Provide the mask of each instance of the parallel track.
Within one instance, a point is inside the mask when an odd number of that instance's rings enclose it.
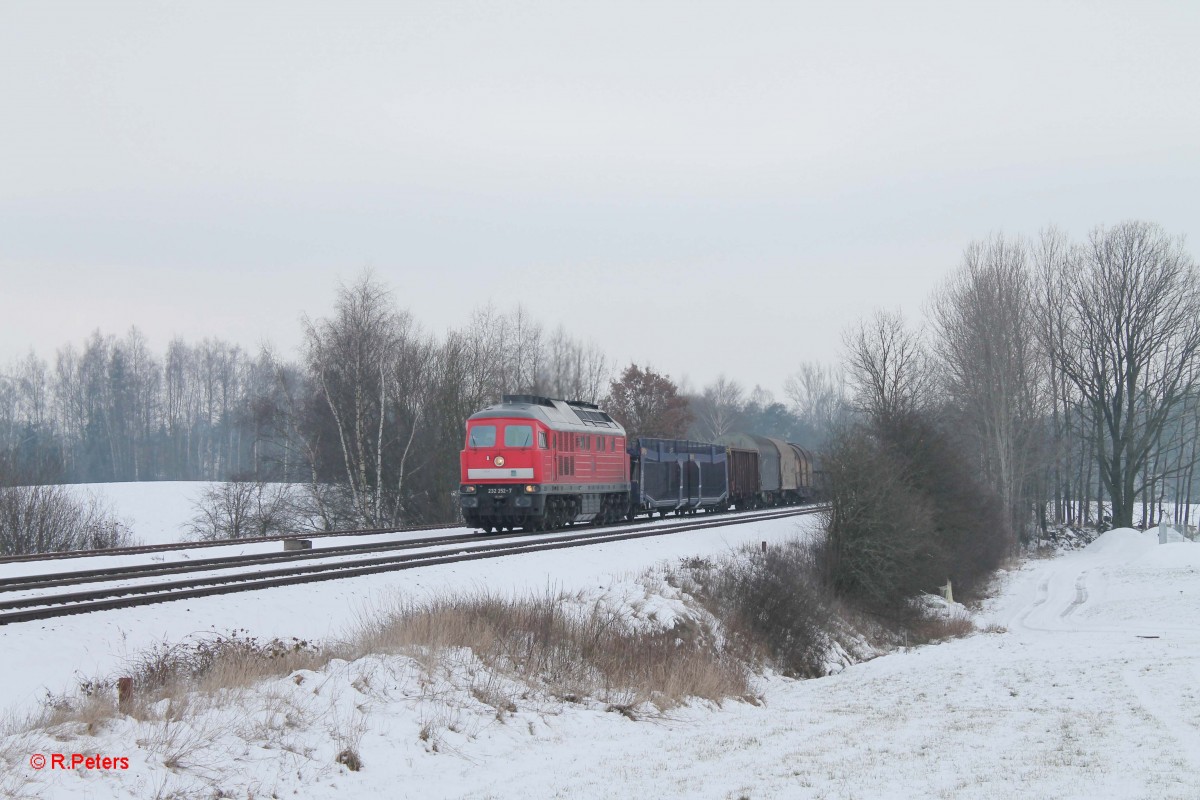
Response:
[[[271,542],[293,539],[311,539],[439,530],[461,528],[459,524],[433,524],[393,528],[303,532],[225,540],[171,543],[96,550],[78,550],[17,555],[0,557],[0,564],[47,560],[60,560],[89,557],[100,557],[132,555],[180,550]]]
[[[214,575],[175,581],[136,584],[24,598],[0,602],[0,625],[245,591],[361,576],[405,569],[665,535],[818,512],[822,508],[809,506],[755,514],[682,519],[632,528],[591,530],[531,536],[504,534],[444,537],[328,548],[320,550],[265,554],[204,560],[183,565],[146,565],[112,570],[32,576],[7,582],[4,591],[31,590],[72,584],[124,580],[187,572],[234,569],[268,563],[363,555],[368,553],[442,546],[438,551],[396,554],[330,563]],[[476,544],[499,539],[508,541]]]

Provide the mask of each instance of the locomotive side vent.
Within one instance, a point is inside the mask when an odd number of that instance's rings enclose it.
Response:
[[[610,416],[603,412],[576,408],[572,408],[575,413],[584,424],[599,427],[616,427],[615,423]],[[596,406],[591,407],[596,409]]]

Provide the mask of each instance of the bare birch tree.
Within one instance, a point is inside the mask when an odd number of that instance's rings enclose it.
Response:
[[[392,305],[389,292],[372,274],[366,273],[352,286],[340,285],[332,318],[315,321],[304,319],[306,357],[310,372],[333,419],[345,480],[355,514],[362,525],[375,527],[383,520],[383,460],[389,381],[400,320]]]

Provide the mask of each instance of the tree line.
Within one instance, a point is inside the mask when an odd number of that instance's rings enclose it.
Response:
[[[0,486],[119,481],[194,480],[285,483],[305,486],[302,503],[281,525],[305,520],[323,527],[365,527],[450,519],[456,511],[450,494],[458,484],[457,463],[465,417],[508,392],[536,392],[597,402],[608,393],[612,368],[607,356],[596,346],[579,342],[561,329],[548,331],[520,308],[506,314],[489,307],[476,312],[468,325],[438,338],[423,330],[374,275],[366,274],[354,283],[339,287],[330,316],[302,319],[304,342],[298,359],[286,360],[266,346],[255,353],[214,338],[193,345],[176,338],[161,355],[152,352],[136,328],[121,338],[94,333],[80,348],[70,344],[58,350],[52,364],[32,353],[0,374]]]
[[[296,516],[280,515],[281,498],[259,490],[229,498],[241,519],[254,497],[266,508],[261,516],[330,528],[371,527],[453,519],[464,418],[507,393],[534,393],[601,403],[635,435],[711,440],[739,429],[774,436],[827,453],[853,428],[874,420],[866,440],[880,447],[889,426],[909,437],[927,429],[945,437],[1003,518],[997,533],[1006,552],[1056,523],[1152,524],[1161,514],[1186,522],[1191,502],[1200,502],[1195,466],[1200,454],[1200,299],[1195,266],[1180,241],[1151,223],[1131,222],[1096,230],[1079,243],[1052,229],[1034,238],[994,236],[967,246],[959,265],[929,299],[925,325],[914,326],[897,313],[879,311],[846,330],[841,364],[799,362],[780,399],[760,387],[747,388],[723,376],[696,390],[643,363],[617,368],[600,347],[543,326],[525,310],[478,309],[467,325],[437,337],[424,329],[374,274],[338,287],[329,315],[303,318],[303,346],[292,360],[265,347],[253,352],[222,340],[173,341],[158,355],[135,328],[121,338],[97,334],[59,350],[51,363],[32,353],[0,374],[0,485],[141,480],[200,480],[286,483],[303,489]],[[903,435],[886,446],[897,454]]]
[[[303,344],[297,358],[288,361],[266,346],[254,352],[216,338],[191,344],[176,338],[158,355],[135,327],[121,338],[96,332],[80,346],[66,345],[49,362],[32,353],[0,374],[0,486],[123,481],[198,480],[237,482],[242,485],[212,491],[200,529],[238,536],[313,524],[323,528],[373,527],[453,519],[464,418],[508,393],[533,393],[602,404],[636,436],[708,439],[741,428],[793,440],[814,438],[814,424],[757,386],[750,394],[724,377],[694,393],[648,365],[630,364],[620,374],[600,347],[575,339],[563,329],[548,330],[520,307],[504,313],[490,306],[476,311],[467,325],[439,337],[424,330],[375,275],[368,273],[337,289],[330,315],[302,318]],[[267,483],[292,485],[288,491],[264,488]]]
[[[998,235],[968,245],[959,265],[931,297],[924,326],[909,325],[901,314],[878,310],[845,333],[845,373],[856,418],[880,429],[915,419],[925,419],[963,455],[986,496],[1004,512],[998,532],[1007,552],[1055,524],[1127,527],[1153,524],[1164,517],[1182,525],[1194,521],[1191,503],[1200,501],[1195,472],[1200,446],[1200,276],[1182,241],[1152,223],[1134,221],[1094,229],[1084,241],[1073,242],[1059,230],[1049,229],[1034,238]]]

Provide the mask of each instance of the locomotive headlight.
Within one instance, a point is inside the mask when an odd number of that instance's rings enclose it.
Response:
[[[527,493],[533,493],[537,490],[535,485],[526,485],[523,490]]]
[[[460,489],[461,493],[466,494],[474,494],[476,491],[476,487],[473,485],[462,485]]]

